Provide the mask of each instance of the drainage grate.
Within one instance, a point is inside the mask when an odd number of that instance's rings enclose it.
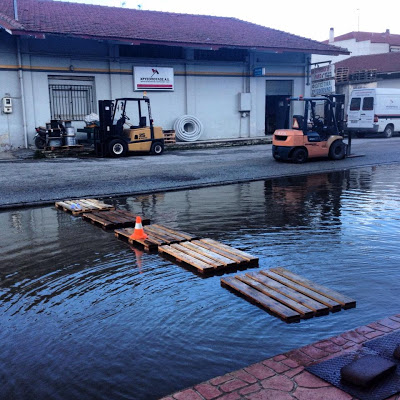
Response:
[[[395,349],[400,343],[400,332],[396,332],[394,333],[388,334],[376,339],[366,342],[364,346],[380,354],[381,356],[391,360],[398,364],[398,369],[400,369],[400,361],[392,356]]]

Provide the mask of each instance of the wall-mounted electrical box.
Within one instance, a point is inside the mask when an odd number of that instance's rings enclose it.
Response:
[[[8,114],[12,113],[12,101],[11,97],[3,97],[2,100],[2,109],[3,113]]]
[[[239,93],[239,112],[247,112],[251,111],[251,93]]]

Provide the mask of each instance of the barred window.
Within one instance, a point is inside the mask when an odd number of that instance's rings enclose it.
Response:
[[[86,115],[94,112],[94,108],[93,89],[92,85],[62,85],[50,84],[49,86],[51,119],[55,119],[77,121],[82,121]]]

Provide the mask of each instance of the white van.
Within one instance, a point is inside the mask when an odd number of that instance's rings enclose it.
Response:
[[[383,133],[383,136],[388,138],[392,136],[394,132],[400,132],[400,89],[373,88],[369,89],[353,89],[348,106],[347,119],[347,130],[356,133],[358,137],[362,137],[368,133]]]

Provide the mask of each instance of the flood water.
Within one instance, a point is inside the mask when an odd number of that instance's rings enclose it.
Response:
[[[220,276],[204,278],[155,254],[142,254],[114,237],[112,232],[106,232],[82,220],[50,207],[23,209],[0,213],[0,239],[1,253],[0,276],[0,399],[153,399],[284,352],[400,312],[399,296],[400,258],[399,246],[400,218],[400,165],[387,165],[326,174],[313,175],[109,200],[121,208],[149,217],[152,221],[226,243],[260,257],[260,269],[281,266],[357,299],[357,308],[291,324],[285,323],[220,286]]]

